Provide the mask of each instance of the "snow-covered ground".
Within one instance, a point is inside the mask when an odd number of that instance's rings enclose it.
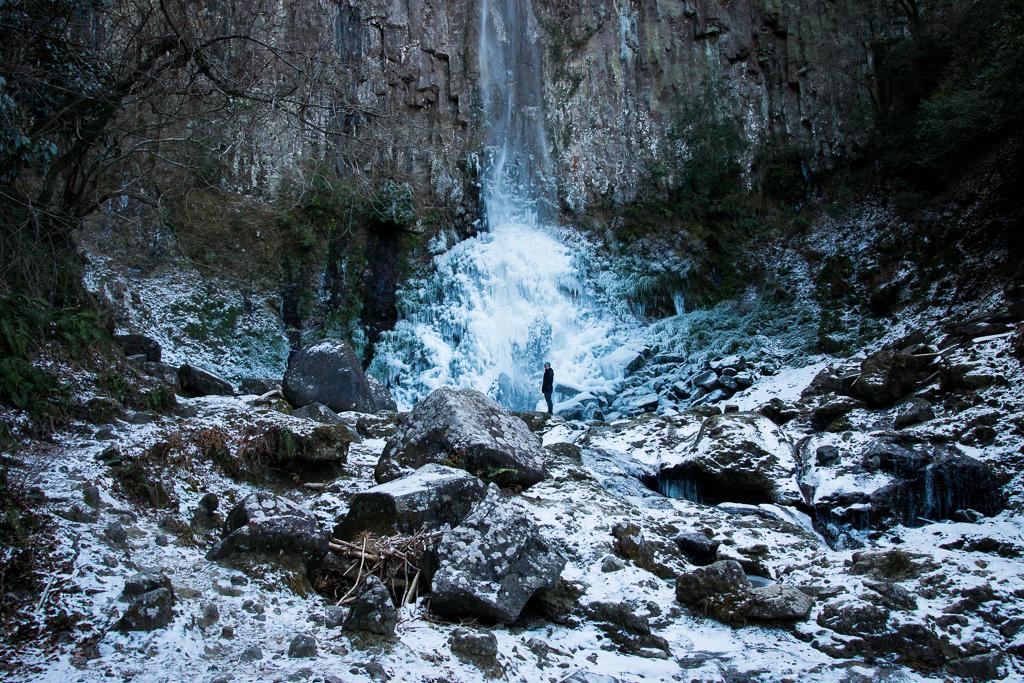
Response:
[[[552,421],[543,431],[545,445],[576,443],[581,456],[549,448],[551,477],[517,496],[568,561],[561,578],[583,591],[571,619],[564,624],[529,616],[510,626],[469,625],[496,634],[503,681],[945,681],[954,675],[945,670],[930,675],[901,648],[868,656],[829,619],[845,610],[884,603],[878,589],[909,596],[910,603],[886,613],[893,634],[937,633],[952,659],[998,653],[1002,680],[1021,680],[1024,613],[1024,566],[1017,557],[1024,546],[1018,475],[1009,481],[1010,505],[1001,513],[972,524],[950,521],[882,532],[859,532],[861,551],[831,549],[803,512],[775,504],[710,506],[656,495],[637,480],[694,443],[703,419],[687,412],[678,416],[647,415],[606,425]],[[101,441],[86,424],[63,434],[50,450],[26,456],[47,501],[40,506],[54,539],[45,586],[31,617],[48,633],[60,614],[74,624],[58,640],[42,639],[34,647],[3,645],[2,659],[15,666],[9,680],[55,681],[280,680],[381,680],[381,671],[395,681],[486,681],[487,675],[454,655],[447,644],[457,626],[431,615],[425,599],[403,610],[395,641],[367,640],[323,625],[328,600],[311,591],[295,570],[269,563],[241,570],[204,559],[217,533],[189,531],[189,519],[203,494],[216,493],[223,510],[262,486],[229,478],[193,444],[204,429],[237,430],[277,413],[251,397],[182,399],[183,410],[140,424],[120,420]],[[677,603],[672,583],[629,561],[617,571],[605,571],[617,524],[634,524],[654,548],[666,546],[679,531],[700,531],[721,542],[720,555],[758,566],[758,574],[787,585],[801,587],[817,598],[811,616],[793,626],[727,626]],[[386,439],[368,438],[351,448],[344,475],[319,491],[280,484],[272,488],[315,516],[328,529],[344,514],[350,494],[374,485],[372,471]],[[997,336],[972,346],[973,362],[1010,380],[985,389],[976,405],[957,415],[941,415],[927,428],[937,433],[997,405],[1000,429],[1021,420],[1020,367],[1006,352],[1009,339]],[[143,569],[157,569],[171,577],[177,597],[174,620],[165,629],[124,634],[110,628],[126,606],[120,595],[126,578]],[[100,457],[113,443],[124,454],[141,453],[161,442],[174,444],[158,472],[178,504],[162,511],[131,503]],[[600,603],[622,603],[668,644],[668,650],[619,648],[608,635],[609,625],[592,614]],[[792,402],[824,364],[818,361],[765,378],[733,400],[747,411],[776,398]],[[881,583],[851,569],[857,552],[898,550],[914,560],[915,571]],[[1022,437],[1008,429],[988,444],[961,447],[1012,472]],[[289,642],[302,632],[317,640],[317,656],[309,660],[288,657]],[[89,484],[97,487],[101,500],[94,520],[73,514]],[[852,434],[861,434],[888,413],[858,411]],[[822,487],[865,486],[863,480],[818,481]],[[199,624],[207,605],[217,606],[217,623]],[[794,441],[804,437],[800,426],[782,427]],[[128,540],[116,541],[112,524],[124,528]]]

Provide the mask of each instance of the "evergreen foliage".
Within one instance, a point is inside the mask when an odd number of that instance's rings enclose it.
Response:
[[[44,301],[19,295],[0,298],[0,401],[36,416],[51,413],[66,407],[67,393],[53,373],[32,363],[40,346],[47,341],[57,342],[71,354],[80,357],[107,337],[98,315],[93,310],[73,308],[62,309],[53,307]]]
[[[997,0],[982,0],[934,8],[912,26],[913,30],[904,37],[879,43],[875,48],[878,59],[880,155],[890,174],[919,190],[937,190],[960,170],[962,164],[990,146],[1016,134],[1024,123],[1024,4]]]

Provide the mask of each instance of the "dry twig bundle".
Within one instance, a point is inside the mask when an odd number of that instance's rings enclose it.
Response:
[[[332,561],[324,563],[314,583],[319,592],[336,597],[339,605],[353,602],[357,590],[365,576],[376,575],[390,589],[397,605],[401,606],[413,602],[418,594],[422,573],[422,560],[424,552],[437,546],[443,533],[422,531],[406,536],[376,536],[367,532],[350,541],[333,538],[330,543],[330,549],[333,555]]]

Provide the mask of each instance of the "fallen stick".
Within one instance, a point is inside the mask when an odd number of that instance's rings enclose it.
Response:
[[[363,564],[365,557],[361,558],[356,580],[352,587],[337,603],[339,605],[345,604],[345,602],[358,587],[361,579],[362,571],[364,564]],[[363,550],[365,556],[365,546],[367,537],[364,536]]]
[[[402,606],[409,604],[415,599],[415,593],[421,573],[418,569],[412,581],[408,586],[402,600]]]

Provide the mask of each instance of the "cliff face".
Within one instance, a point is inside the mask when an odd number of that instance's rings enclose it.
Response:
[[[894,28],[882,2],[818,2],[810,0],[746,0],[724,3],[705,0],[584,0],[535,0],[529,26],[507,28],[529,32],[542,49],[546,121],[562,208],[577,213],[597,204],[626,202],[634,198],[673,146],[686,146],[685,132],[676,125],[687,104],[709,92],[720,112],[736,119],[753,143],[778,135],[792,140],[811,154],[812,167],[825,168],[857,154],[869,137],[873,114],[871,44]],[[433,0],[348,0],[337,5],[336,25],[337,47],[349,69],[349,94],[372,115],[355,116],[340,149],[342,156],[354,170],[389,167],[440,198],[463,204],[471,197],[481,126],[477,89],[480,4]]]
[[[561,196],[568,207],[577,211],[598,198],[619,202],[632,199],[671,144],[686,144],[685,130],[673,130],[685,106],[707,90],[719,109],[736,118],[753,144],[778,134],[807,150],[814,166],[827,167],[858,152],[868,139],[872,124],[870,45],[888,25],[881,2],[821,2],[809,0],[741,0],[736,2],[643,0],[639,2],[592,0],[584,3],[542,2],[537,4],[546,32],[548,121],[559,165]]]
[[[349,0],[337,3],[334,24],[337,50],[347,70],[340,75],[342,99],[353,105],[339,122],[342,133],[337,145],[340,165],[358,174],[394,176],[445,204],[472,210],[476,201],[474,182],[477,170],[474,155],[479,149],[479,119],[473,115],[478,71],[475,44],[480,26],[475,5],[441,0]]]

